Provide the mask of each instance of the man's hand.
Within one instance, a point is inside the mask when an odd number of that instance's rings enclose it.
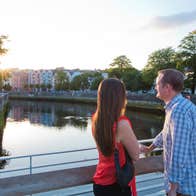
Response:
[[[175,191],[171,190],[168,192],[168,196],[176,196],[177,195]]]
[[[140,144],[140,153],[145,153],[145,154],[149,153],[155,148],[156,148],[152,143],[150,146],[146,146],[142,144]]]
[[[176,193],[177,191],[178,184],[176,183],[170,183],[170,189],[168,193],[168,196],[175,196],[178,194]]]
[[[150,152],[149,147],[144,145],[140,144],[139,149],[140,147],[140,153],[145,153],[145,154]]]

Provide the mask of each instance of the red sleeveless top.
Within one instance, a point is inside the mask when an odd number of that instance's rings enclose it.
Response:
[[[110,185],[116,183],[116,170],[114,160],[114,156],[113,152],[112,155],[108,157],[104,156],[98,149],[99,159],[99,161],[96,168],[96,171],[93,177],[93,180],[95,184],[104,185]],[[119,156],[121,168],[125,163],[125,154],[123,145],[120,143],[116,143],[117,146],[119,151]],[[125,116],[121,116],[118,120],[118,122],[122,120],[126,120],[129,124],[131,128],[132,126],[130,120]],[[116,126],[116,122],[113,127],[114,134],[114,138],[115,140]]]

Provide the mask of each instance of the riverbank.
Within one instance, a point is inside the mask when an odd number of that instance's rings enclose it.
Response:
[[[15,95],[9,95],[9,99],[20,100],[38,101],[42,101],[61,102],[76,103],[91,104],[95,104],[97,103],[97,99],[96,98],[82,97],[74,97],[56,96],[33,96]],[[134,111],[151,112],[149,113],[163,114],[164,112],[163,106],[159,103],[158,103],[151,101],[145,101],[131,100],[129,99],[127,104],[127,108]]]

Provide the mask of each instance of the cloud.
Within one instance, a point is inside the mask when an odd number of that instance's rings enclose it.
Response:
[[[153,18],[148,25],[145,26],[141,29],[149,29],[154,28],[163,30],[164,29],[168,29],[177,27],[187,25],[191,23],[196,22],[196,10],[189,12],[184,12],[172,15],[164,16],[158,16]]]

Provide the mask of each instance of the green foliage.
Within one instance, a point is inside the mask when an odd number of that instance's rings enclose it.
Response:
[[[86,73],[79,75],[75,77],[74,78],[71,82],[70,87],[72,90],[78,90],[83,89],[81,90],[88,89],[90,86],[90,84],[88,80],[89,74],[90,73]]]
[[[104,79],[102,75],[100,74],[102,73],[95,73],[94,78],[93,76],[93,81],[92,81],[90,89],[93,90],[97,90],[100,82]]]
[[[80,75],[75,77],[74,77],[70,84],[70,89],[73,90],[80,90],[80,88],[81,76]]]
[[[149,88],[152,86],[155,79],[159,70],[169,68],[176,68],[176,63],[177,65],[176,58],[176,54],[175,50],[170,47],[158,50],[150,54],[147,64],[142,71],[142,80],[144,83],[145,87]]]
[[[83,89],[88,89],[90,88],[92,90],[97,90],[100,82],[104,79],[101,73],[102,72],[95,71],[97,72],[87,72],[82,74],[81,77],[82,82],[81,80],[81,82],[80,89],[85,90]]]
[[[9,91],[12,90],[12,86],[11,88],[10,84],[5,84],[3,87],[3,88],[5,91]]]
[[[128,90],[135,91],[140,89],[141,85],[141,76],[140,71],[136,70],[138,69],[132,68],[126,68],[122,74],[121,80],[122,79],[126,86],[127,91]]]
[[[55,79],[55,89],[58,90],[68,90],[70,85],[69,81],[69,77],[68,77],[67,73],[66,73],[63,71],[60,70],[56,72]]]
[[[150,89],[152,86],[157,75],[157,71],[155,71],[149,68],[144,68],[142,71],[141,75],[141,79],[143,83],[143,88],[141,89]]]
[[[141,85],[140,80],[141,82],[141,73],[131,65],[131,61],[124,55],[116,57],[110,65],[111,67],[105,71],[108,73],[108,77],[111,78],[111,77],[120,79],[125,83],[127,91],[128,90],[133,90],[131,91],[139,90],[139,89]]]
[[[182,51],[182,53],[184,53],[185,54],[186,52],[186,56],[184,57],[192,57],[195,53],[196,55],[196,37],[195,39],[196,34],[196,30],[190,33],[182,39],[180,44],[179,47]]]
[[[131,68],[132,67],[131,62],[125,55],[121,55],[121,56],[116,57],[110,65],[111,67],[115,68],[115,67],[119,68],[121,72],[122,72],[124,68]]]
[[[87,89],[91,86],[90,85],[88,78],[89,80],[89,74],[87,73],[83,73],[85,74],[81,74],[81,80],[80,89],[85,90],[83,89]]]
[[[40,86],[41,89],[45,91],[47,87],[46,88],[46,84],[42,83]]]
[[[3,107],[3,108],[0,112],[0,132],[2,132],[6,124],[6,118],[7,118],[10,107],[10,106],[7,102]]]
[[[10,74],[8,70],[1,70],[0,73],[0,89],[5,89],[7,86],[5,83],[9,80],[10,76]]]
[[[106,70],[108,71],[107,72],[110,79],[111,77],[121,79],[122,77],[122,70],[119,68],[110,68]]]
[[[179,55],[181,56],[181,60],[179,63],[179,67],[181,67],[181,69],[184,69],[187,77],[187,80],[185,84],[186,86],[191,88],[193,94],[194,94],[196,86],[196,30],[190,33],[182,39],[180,44],[179,47],[180,50]]]
[[[0,37],[0,56],[6,54],[8,51],[8,49],[4,48],[3,45],[5,41],[8,41],[8,36],[2,35]]]
[[[51,90],[52,86],[51,84],[47,84],[46,86],[49,90],[50,88]]]
[[[35,88],[37,88],[37,89],[41,87],[41,85],[39,84],[35,84]]]
[[[140,89],[142,85],[141,80],[141,72],[138,70],[132,67],[128,67],[130,68],[123,68],[123,70],[122,70],[119,68],[108,68],[110,69],[106,70],[109,78],[116,78],[120,79],[125,83],[126,87],[127,90],[131,90],[133,91],[138,90]]]

